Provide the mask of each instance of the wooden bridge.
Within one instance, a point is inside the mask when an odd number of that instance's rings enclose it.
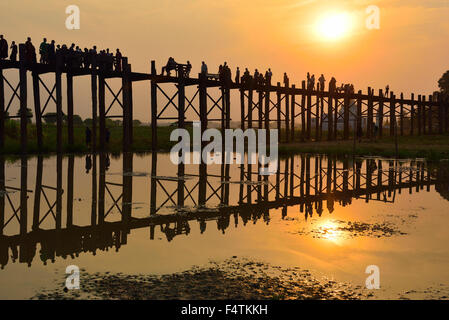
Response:
[[[5,169],[5,160],[0,157],[0,191],[5,193],[0,199],[0,264],[5,267],[9,257],[30,265],[37,253],[37,244],[40,244],[40,255],[43,262],[54,261],[56,257],[74,257],[84,252],[94,253],[98,250],[118,249],[125,244],[132,229],[149,228],[149,239],[155,239],[156,227],[170,241],[176,236],[190,234],[192,222],[197,222],[201,233],[215,220],[218,231],[225,232],[232,222],[235,226],[261,220],[269,224],[270,212],[274,210],[283,217],[294,214],[290,208],[295,207],[306,219],[314,215],[321,215],[326,209],[332,214],[337,202],[342,206],[351,205],[353,198],[368,201],[394,202],[399,194],[406,190],[411,194],[424,189],[430,191],[432,186],[447,193],[448,170],[443,167],[429,167],[426,163],[417,161],[402,162],[389,160],[367,159],[346,159],[339,161],[333,157],[317,157],[303,156],[282,160],[277,174],[269,177],[259,175],[252,165],[235,166],[231,169],[229,165],[217,166],[218,175],[210,167],[203,164],[186,168],[180,164],[177,173],[172,176],[161,176],[158,167],[157,154],[152,154],[151,175],[145,178],[149,184],[150,211],[139,214],[133,211],[133,153],[123,153],[123,176],[107,174],[107,154],[92,154],[91,185],[91,210],[81,216],[85,218],[81,224],[73,191],[87,186],[77,186],[75,182],[75,161],[82,160],[71,155],[64,162],[61,154],[56,157],[56,176],[50,179],[42,156],[36,160],[34,187],[29,186],[28,161],[24,156],[20,162],[20,179],[10,180]],[[122,182],[110,181],[114,177]],[[67,178],[63,184],[63,173]]]
[[[107,71],[99,69],[94,61],[91,68],[78,68],[63,65],[61,56],[57,53],[56,64],[30,64],[25,61],[25,49],[23,43],[19,47],[19,61],[0,60],[0,148],[4,146],[5,132],[5,121],[13,101],[17,99],[20,105],[18,115],[8,117],[20,119],[20,137],[23,154],[27,152],[27,94],[27,74],[31,71],[33,91],[37,141],[39,148],[43,147],[42,116],[50,102],[55,102],[57,118],[57,151],[62,152],[63,120],[63,100],[66,101],[68,145],[74,144],[74,126],[73,77],[91,75],[92,138],[92,150],[103,149],[106,138],[106,118],[118,117],[123,119],[123,151],[131,150],[133,138],[133,83],[140,81],[149,81],[151,94],[150,104],[152,132],[152,150],[158,150],[157,126],[160,121],[177,121],[178,127],[184,127],[186,119],[201,122],[204,131],[210,122],[219,122],[221,129],[231,128],[231,101],[240,101],[240,128],[276,128],[282,131],[281,139],[285,142],[320,140],[350,139],[351,135],[358,132],[370,139],[374,138],[376,121],[380,137],[384,134],[384,123],[389,122],[389,135],[417,135],[449,132],[449,104],[438,96],[413,93],[408,99],[402,93],[397,96],[392,92],[387,96],[381,89],[376,94],[374,89],[368,88],[367,92],[338,92],[333,89],[326,90],[318,86],[317,90],[306,87],[304,80],[299,88],[289,84],[288,78],[275,85],[259,85],[251,78],[243,83],[211,79],[200,73],[197,78],[186,78],[182,72],[176,77],[157,75],[155,61],[151,62],[150,73],[133,72],[127,58],[123,58],[121,71]],[[6,69],[19,70],[19,83],[15,85],[3,75]],[[121,80],[122,85],[118,93],[112,90],[107,81],[115,78]],[[46,84],[40,77],[44,74],[55,74],[54,85]],[[121,106],[122,114],[111,116],[109,112],[114,104]],[[62,74],[66,74],[67,90],[64,100],[62,89]],[[45,104],[41,103],[41,87],[48,95]],[[112,103],[106,108],[106,92],[113,96]],[[5,85],[11,89],[11,97],[5,99]],[[97,146],[97,121],[99,125],[99,146]],[[233,92],[239,96],[231,99]]]

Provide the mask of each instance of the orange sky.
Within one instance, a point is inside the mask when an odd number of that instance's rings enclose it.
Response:
[[[402,91],[407,95],[412,92],[429,94],[436,89],[436,82],[449,67],[449,0],[443,0],[279,0],[219,0],[169,0],[159,1],[149,0],[109,1],[89,0],[68,1],[58,0],[2,0],[0,7],[1,32],[9,40],[24,41],[26,36],[31,36],[36,47],[43,36],[61,43],[77,43],[82,47],[96,45],[101,48],[120,48],[129,59],[134,71],[148,72],[150,68],[149,61],[155,58],[159,69],[169,56],[174,56],[178,62],[190,60],[194,67],[193,74],[198,73],[201,60],[207,61],[210,70],[216,70],[219,64],[226,60],[233,69],[237,66],[263,70],[271,66],[274,74],[274,81],[280,81],[283,72],[287,71],[291,80],[298,86],[308,71],[318,75],[324,73],[326,77],[335,76],[339,82],[353,83],[357,89],[366,90],[367,86],[382,88],[387,84],[398,94]],[[343,39],[330,43],[316,37],[314,30],[315,23],[322,13],[329,11],[345,11],[357,18],[353,30]],[[149,118],[149,84],[136,84],[135,95],[135,117],[147,122]],[[90,99],[88,93],[89,82],[80,79],[76,84],[75,111],[85,118],[89,115]],[[65,27],[65,7],[71,4],[78,5],[81,11],[81,30],[68,31]],[[377,5],[381,10],[381,30],[371,31],[365,28],[365,9],[370,5]],[[239,109],[233,107],[233,118],[238,119]]]

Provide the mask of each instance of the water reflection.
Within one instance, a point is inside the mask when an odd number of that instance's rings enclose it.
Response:
[[[118,176],[110,171],[111,161],[110,154],[90,154],[83,158],[57,156],[53,159],[36,158],[34,166],[29,165],[30,159],[20,158],[20,169],[19,186],[13,186],[18,183],[7,176],[5,159],[0,157],[0,264],[2,269],[10,262],[26,263],[29,267],[35,259],[40,259],[43,263],[54,262],[56,258],[76,257],[81,253],[89,252],[94,255],[99,251],[118,250],[126,243],[132,229],[149,228],[149,239],[154,239],[158,231],[169,241],[180,235],[190,235],[192,223],[198,223],[201,234],[214,223],[220,232],[225,233],[232,222],[236,226],[262,220],[269,225],[271,209],[279,209],[285,219],[288,207],[297,206],[306,219],[314,215],[321,216],[326,208],[332,214],[336,202],[343,206],[350,205],[353,199],[363,199],[367,202],[371,201],[394,202],[397,196],[406,189],[411,193],[425,189],[429,192],[432,185],[447,201],[449,193],[449,171],[445,165],[432,166],[424,162],[347,158],[340,161],[332,157],[303,155],[281,160],[277,174],[269,177],[259,175],[257,167],[250,165],[232,165],[210,166],[202,165],[176,166],[169,164],[167,155],[152,154],[148,173],[139,174],[133,170],[134,155],[130,153],[124,154],[121,159],[122,171],[118,180],[110,178]],[[77,184],[77,175],[88,175],[91,180],[90,205],[82,208],[90,208],[89,218],[80,224],[73,222],[78,214],[86,216],[86,212],[74,212],[74,190],[89,187],[85,183]],[[138,176],[149,182],[149,208],[144,215],[137,215],[133,195],[133,186]],[[334,242],[339,242],[338,229],[324,221],[320,227],[324,238]],[[84,170],[75,173],[75,161],[84,162]],[[31,175],[35,176],[34,189],[29,189]],[[45,166],[45,161],[56,161],[56,173],[53,165]],[[47,176],[51,176],[52,185],[43,182]]]

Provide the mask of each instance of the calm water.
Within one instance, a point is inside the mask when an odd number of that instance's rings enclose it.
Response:
[[[398,293],[411,290],[423,292],[428,288],[442,288],[449,285],[449,164],[445,162],[431,164],[419,161],[393,161],[374,158],[336,159],[323,156],[300,155],[280,161],[279,173],[266,179],[257,175],[256,166],[187,165],[183,168],[172,164],[167,154],[110,156],[105,154],[85,157],[72,156],[22,159],[15,161],[0,160],[0,298],[29,298],[42,288],[47,288],[60,283],[66,267],[72,263],[89,272],[121,272],[127,274],[161,274],[182,271],[194,265],[205,265],[211,260],[223,260],[234,256],[251,258],[280,266],[296,266],[311,270],[318,275],[363,286],[366,278],[365,267],[376,264],[381,270],[381,288],[377,296],[397,298]]]

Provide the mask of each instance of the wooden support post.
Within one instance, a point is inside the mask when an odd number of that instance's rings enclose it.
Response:
[[[433,100],[433,96],[431,95],[429,95],[429,99],[428,116],[428,132],[429,134],[433,134]]]
[[[279,139],[281,139],[281,85],[279,81],[277,84],[277,89],[276,93],[277,97],[276,109],[277,113],[277,128],[279,136]]]
[[[207,116],[207,94],[206,75],[201,73],[199,75],[199,104],[200,114],[201,130],[201,134],[206,130],[208,125]],[[244,128],[244,118],[242,122],[243,127],[241,128]],[[243,95],[243,89],[241,89],[241,95]],[[243,98],[243,103],[242,108],[244,108],[244,100]]]
[[[56,169],[57,172],[56,177],[56,190],[57,188],[56,195],[56,214],[55,221],[56,229],[59,230],[62,228],[62,197],[63,193],[62,182],[62,154],[58,152],[56,162],[57,162]]]
[[[151,117],[152,139],[152,151],[156,151],[158,149],[157,120],[158,113],[157,100],[157,83],[154,77],[151,81]],[[157,75],[156,67],[155,62],[153,59],[151,62],[151,73],[153,77]]]
[[[97,166],[96,155],[94,152],[92,155],[92,171],[91,184],[92,188],[91,197],[91,226],[95,226],[97,223]],[[86,156],[90,158],[90,155]]]
[[[322,88],[321,87],[320,98],[320,118],[319,135],[319,139],[321,142],[323,135],[323,128],[324,110],[324,89],[325,91],[324,84]]]
[[[335,95],[334,98],[334,104],[335,102],[334,111],[334,120],[333,125],[334,123],[333,134],[333,139],[336,140],[337,140],[338,130],[338,115],[339,99],[337,95]]]
[[[442,103],[441,94],[438,94],[437,98],[438,106],[438,130],[439,134],[443,134],[444,130],[444,118],[445,120],[444,112],[444,107]]]
[[[301,87],[303,92],[301,96],[301,140],[303,143],[306,139],[306,134],[307,130],[306,125],[307,125],[306,120],[306,95],[305,93],[306,89],[306,85],[305,81],[302,81],[302,87]]]
[[[356,130],[355,135],[360,139],[361,139],[363,135],[362,126],[362,90],[359,90],[358,92],[357,101],[357,105],[356,126],[354,129]]]
[[[291,142],[295,142],[295,117],[296,119],[295,108],[296,104],[295,99],[295,85],[292,85],[292,90],[291,105],[290,109],[291,113],[291,127],[290,132],[291,138]]]
[[[290,142],[290,109],[289,100],[290,95],[289,90],[290,92],[288,80],[285,84],[285,91],[284,95],[285,103],[285,129],[286,135],[285,133],[287,143]]]
[[[21,139],[21,149],[22,153],[26,153],[27,149],[27,125],[28,121],[27,114],[27,82],[25,54],[25,44],[19,44],[19,51],[20,65],[19,74],[20,96],[20,117]]]
[[[347,90],[345,90],[344,97],[344,111],[343,109],[344,115],[344,129],[343,138],[344,140],[348,140],[349,138],[349,119],[350,111],[349,113],[350,104],[350,100],[349,91]]]
[[[418,97],[418,103],[417,107],[418,111],[417,118],[418,130],[418,134],[419,136],[422,135],[422,97],[420,94]]]
[[[367,129],[368,127],[367,137],[372,140],[374,138],[373,135],[373,129],[374,131],[373,124],[374,126],[373,117],[373,91],[369,86],[368,88],[368,104],[367,109],[368,107],[367,114]]]
[[[92,61],[91,86],[92,109],[92,118],[91,139],[91,150],[94,151],[96,150],[96,142],[97,114],[97,72],[96,70],[97,66],[96,61],[96,57],[94,56]],[[95,209],[95,213],[96,215],[96,211]]]
[[[56,114],[57,122],[57,151],[58,153],[62,152],[62,131],[63,123],[62,100],[62,76],[63,58],[61,53],[56,53],[56,71],[55,75],[56,95],[56,110],[57,116]]]
[[[384,100],[383,91],[381,88],[379,91],[379,101],[377,118],[378,122],[379,139],[383,137],[383,125],[384,107]]]
[[[36,132],[38,148],[42,150],[43,144],[42,123],[42,117],[40,99],[40,91],[39,76],[37,73],[33,72],[32,76],[33,80],[33,88],[34,106],[34,110],[36,121]]]
[[[426,122],[427,117],[426,102],[426,97],[424,94],[422,97],[421,104],[422,128],[422,133],[425,135],[427,132],[426,128],[427,120]]]
[[[253,104],[253,79],[251,78],[250,80],[248,94],[248,128],[253,128],[253,120],[252,116]]]
[[[69,155],[68,159],[67,176],[67,216],[66,227],[69,228],[73,226],[73,206],[74,184],[74,155],[72,154],[73,155]]]
[[[312,88],[308,88],[307,93],[307,140],[310,141],[311,139],[312,121],[312,115],[311,117],[312,111],[312,101],[311,103],[312,97]]]
[[[99,133],[100,141],[99,139],[100,150],[104,150],[105,149],[106,141],[106,122],[105,97],[105,80],[104,75],[100,73],[98,80],[98,97],[99,119]],[[102,159],[100,155],[100,163]],[[100,164],[100,171],[101,171],[101,162]],[[101,176],[101,172],[100,172],[100,176]]]
[[[334,91],[329,84],[328,108],[327,115],[328,125],[327,132],[328,138],[327,136],[328,141],[334,140],[333,139],[333,103],[334,97],[333,99]]]
[[[35,187],[34,194],[34,198],[33,217],[32,230],[35,231],[39,229],[40,219],[41,194],[42,186],[43,164],[43,158],[40,154],[37,159],[36,174]]]
[[[150,195],[150,215],[153,215],[157,213],[157,207],[156,203],[157,199],[156,200],[157,190],[157,156],[158,156],[157,152],[152,152],[151,169],[151,179],[150,188],[151,186]],[[152,65],[153,67],[153,62]]]
[[[185,126],[185,80],[181,73],[179,77],[178,82],[178,127],[180,128],[184,128]],[[222,126],[222,130],[224,126],[224,121],[225,103],[224,90],[222,87],[222,120],[221,118]]]
[[[127,73],[128,71],[130,81],[129,82],[129,98],[128,96],[129,102],[129,112],[128,123],[129,121],[128,128],[129,132],[128,137],[128,141],[130,148],[131,149],[132,149],[133,141],[133,83],[131,77],[132,72],[132,68],[131,64],[128,64]]]
[[[403,101],[404,97],[403,93],[401,93],[400,98],[401,99],[400,106],[400,135],[403,136],[404,134],[404,114]]]
[[[258,129],[261,129],[263,126],[263,93],[261,89],[259,89],[258,94]]]
[[[265,102],[264,121],[264,127],[267,131],[267,137],[269,137],[269,135],[268,131],[270,128],[270,92],[268,88],[267,89],[265,93]],[[268,139],[267,142],[268,144]]]
[[[316,107],[315,126],[315,141],[319,141],[320,137],[320,121],[321,123],[320,116],[320,93],[319,84],[316,86],[318,86],[317,91],[315,96],[316,98]]]
[[[98,206],[98,221],[99,225],[104,224],[105,216],[105,204],[106,182],[106,162],[105,153],[99,153],[99,175]],[[99,104],[100,114],[100,124],[101,122],[101,103]],[[99,90],[101,87],[101,80],[102,76],[100,74],[100,81]],[[102,136],[101,131],[101,125],[100,128],[100,141]],[[100,142],[100,149],[103,145]],[[101,100],[100,95],[99,98]]]
[[[413,136],[414,134],[415,111],[414,94],[413,92],[411,95],[410,113],[410,135]]]
[[[245,95],[244,90],[242,87],[240,90],[240,97],[241,115],[241,123],[240,127],[242,131],[245,131]],[[200,93],[200,111],[201,109],[201,91]],[[202,74],[200,74],[200,80]],[[201,84],[201,79],[200,82]],[[200,113],[201,115],[201,110]]]
[[[27,225],[28,225],[27,221],[28,215],[27,210],[28,206],[27,205],[28,201],[27,186],[27,180],[28,182],[27,175],[28,170],[27,163],[27,158],[25,155],[21,155],[21,165],[20,170],[21,172],[20,177],[21,177],[20,188],[20,235],[27,235]],[[27,252],[27,250],[20,250],[21,256]],[[19,259],[22,260],[22,257]],[[20,261],[23,262],[25,261]]]
[[[5,110],[4,87],[3,69],[0,69],[0,147],[2,150],[4,146],[5,134],[5,115],[6,117]]]
[[[122,89],[123,111],[123,142],[122,140],[123,147],[123,151],[126,152],[130,150],[130,120],[131,116],[130,112],[131,106],[131,87],[130,70],[130,66],[127,62],[127,58],[123,58],[122,61],[123,72],[122,75]]]
[[[66,78],[67,84],[67,118],[68,140],[68,144],[71,146],[75,145],[74,144],[74,126],[73,119],[74,115],[73,102],[73,78],[72,74],[68,73],[67,74]]]
[[[397,123],[396,116],[396,109],[395,96],[393,92],[391,92],[390,95],[390,137],[391,137],[395,136],[395,132]]]

